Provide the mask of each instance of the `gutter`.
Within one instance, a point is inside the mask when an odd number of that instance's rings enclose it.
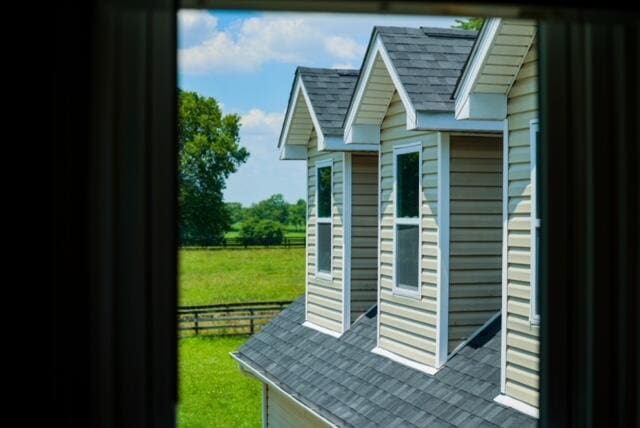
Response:
[[[312,409],[295,397],[284,390],[279,386],[259,372],[257,369],[241,359],[234,351],[228,354],[237,362],[240,369],[243,373],[256,377],[260,381],[277,390],[283,395],[321,420],[330,427],[337,428],[338,426],[321,415],[316,411]]]

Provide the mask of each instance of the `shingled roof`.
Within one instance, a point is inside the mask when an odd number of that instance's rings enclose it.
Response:
[[[252,337],[235,355],[237,359],[337,426],[434,427],[456,426],[473,427],[535,427],[537,420],[492,401],[499,393],[500,359],[500,319],[496,320],[479,335],[455,355],[434,375],[429,375],[370,352],[376,345],[376,312],[374,308],[355,322],[353,326],[338,339],[303,326],[304,318],[304,297],[286,309],[258,334]]]
[[[333,69],[298,67],[297,72],[302,80],[321,128],[324,135],[342,135],[345,115],[349,105],[359,73],[359,70],[343,69]]]
[[[470,53],[477,35],[477,31],[425,27],[415,28],[376,26],[373,31],[372,41],[378,34],[393,63],[399,78],[416,110],[444,112],[453,111],[454,105],[452,96],[459,77]]]

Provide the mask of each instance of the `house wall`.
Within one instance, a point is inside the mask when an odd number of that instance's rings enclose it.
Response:
[[[468,137],[450,136],[450,233],[448,347],[449,352],[467,339],[501,309],[502,231],[502,138],[473,136]]]
[[[267,386],[266,393],[266,402],[262,405],[267,407],[262,414],[267,417],[263,426],[270,428],[297,428],[301,427],[318,428],[325,428],[330,426],[307,410],[296,403],[291,399],[285,396],[275,389]]]
[[[508,164],[507,243],[506,247],[507,257],[507,299],[506,303],[507,320],[503,340],[506,336],[506,352],[505,391],[507,395],[537,407],[539,402],[539,326],[531,323],[529,319],[530,309],[531,251],[531,232],[530,133],[529,120],[538,118],[537,57],[537,49],[535,43],[529,51],[508,96]]]
[[[306,320],[316,325],[339,333],[343,332],[343,249],[343,196],[344,192],[343,179],[343,153],[333,153],[317,152],[317,134],[313,133],[309,140],[307,165],[308,169],[308,211],[307,234],[307,293]],[[332,183],[333,191],[332,220],[333,218],[332,280],[316,277],[316,162],[330,158],[333,162],[333,179]]]
[[[361,315],[377,303],[377,273],[378,251],[378,211],[377,207],[378,195],[378,154],[360,154],[352,153],[351,158],[351,172],[352,176],[351,185],[352,192],[351,199],[352,203],[351,212],[351,305],[351,320],[352,324]]]
[[[380,192],[380,273],[379,347],[402,357],[431,366],[435,366],[437,310],[436,306],[437,284],[437,244],[438,234],[437,207],[437,132],[421,132],[407,131],[404,107],[397,93],[394,93],[381,127]],[[393,295],[394,251],[393,150],[394,146],[418,142],[422,142],[422,250],[421,297],[418,299]]]

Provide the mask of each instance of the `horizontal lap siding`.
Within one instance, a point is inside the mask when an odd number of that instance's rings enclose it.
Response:
[[[307,296],[306,319],[317,325],[339,333],[342,333],[343,305],[342,259],[343,251],[343,226],[342,216],[343,186],[343,153],[321,153],[317,151],[317,141],[315,132],[310,139],[308,147],[308,198],[309,214],[307,232],[308,245],[307,268]],[[316,162],[327,159],[333,159],[333,204],[332,208],[333,222],[333,246],[332,250],[333,266],[333,279],[316,278]]]
[[[377,266],[378,244],[377,238],[378,226],[377,222],[378,162],[378,155],[352,154],[352,207],[351,211],[352,219],[352,228],[359,233],[352,233],[351,246],[351,319],[352,324],[362,314],[377,303]]]
[[[507,326],[506,391],[507,395],[537,407],[539,402],[539,327],[529,322],[530,300],[530,280],[531,276],[530,261],[530,227],[531,223],[530,174],[530,137],[529,120],[538,118],[537,93],[537,51],[534,45],[527,55],[508,97],[509,148],[508,159],[508,234],[507,257],[508,264],[507,277]]]
[[[450,173],[450,268],[448,350],[450,352],[465,340],[500,310],[501,302],[502,203],[502,144],[501,139],[490,137],[451,137],[450,150],[451,164]],[[494,196],[475,200],[468,197],[474,193]]]
[[[265,425],[269,428],[297,428],[301,427],[318,428],[325,428],[330,426],[307,410],[296,403],[291,399],[285,396],[274,388],[267,387],[267,408],[266,413],[267,419]]]
[[[393,97],[382,125],[381,140],[380,214],[381,218],[380,237],[380,310],[380,347],[395,354],[429,366],[435,366],[436,330],[437,244],[437,132],[415,132],[406,130],[405,112],[397,92]],[[393,218],[394,212],[393,189],[393,146],[422,141],[423,177],[422,209],[423,213],[422,236],[422,268],[421,299],[415,299],[393,295],[394,247]]]

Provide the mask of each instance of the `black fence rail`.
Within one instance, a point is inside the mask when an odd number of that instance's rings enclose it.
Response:
[[[272,302],[263,302],[194,306],[184,306],[178,308],[178,330],[181,337],[201,334],[220,335],[240,335],[253,334],[259,331],[286,307],[292,301],[276,301]]]
[[[196,241],[190,241],[181,247],[186,249],[213,248],[248,248],[252,247],[273,248],[302,248],[306,246],[306,238],[302,236],[300,237],[286,237],[281,240],[267,240],[247,239],[238,237],[230,238],[226,238],[220,241],[212,241],[208,240]]]

